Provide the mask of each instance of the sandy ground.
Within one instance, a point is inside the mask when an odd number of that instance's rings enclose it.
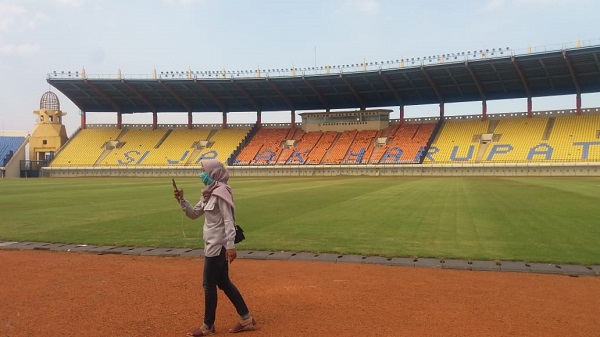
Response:
[[[588,276],[575,277],[525,273],[464,271],[360,264],[237,259],[231,266],[231,278],[241,291],[261,327],[259,331],[243,332],[242,336],[491,336],[600,336],[600,277]],[[0,336],[183,336],[203,321],[202,258],[172,258],[145,256],[101,255],[66,252],[1,250],[0,255]],[[218,335],[231,335],[226,331],[237,319],[234,308],[220,291],[216,325]]]

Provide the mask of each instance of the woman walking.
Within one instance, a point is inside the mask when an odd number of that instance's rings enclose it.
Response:
[[[231,281],[228,274],[228,264],[235,260],[237,255],[234,242],[235,236],[234,205],[232,189],[227,183],[229,178],[229,173],[226,167],[216,159],[201,160],[202,170],[200,177],[206,187],[202,191],[201,199],[193,206],[185,199],[183,189],[174,189],[174,196],[179,201],[181,208],[189,218],[194,219],[204,215],[203,237],[204,241],[204,256],[203,285],[205,296],[205,308],[203,325],[189,332],[186,336],[208,336],[215,333],[215,325],[217,302],[217,286],[223,291],[235,307],[241,319],[228,331],[238,332],[257,329],[257,324],[250,312],[241,294]]]

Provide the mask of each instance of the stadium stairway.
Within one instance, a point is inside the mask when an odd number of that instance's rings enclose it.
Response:
[[[238,250],[237,257],[243,259],[305,261],[340,263],[353,263],[376,264],[392,266],[414,267],[476,271],[517,272],[564,275],[572,277],[585,276],[600,276],[600,265],[581,265],[538,263],[511,261],[476,261],[453,259],[416,258],[369,256],[334,254],[329,253],[319,254],[304,252],[266,251]],[[146,247],[116,246],[101,246],[82,244],[70,244],[35,242],[14,242],[0,241],[0,250],[32,250],[100,254],[116,254],[136,256],[149,256],[195,258],[203,258],[203,248],[168,248]]]

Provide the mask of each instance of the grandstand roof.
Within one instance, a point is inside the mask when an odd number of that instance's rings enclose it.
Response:
[[[64,74],[49,74],[47,81],[68,98],[83,112],[115,112],[126,113],[149,112],[238,112],[261,111],[325,111],[335,109],[369,108],[509,99],[600,92],[600,46],[591,46],[540,53],[471,59],[456,57],[439,64],[425,64],[414,59],[403,61],[403,67],[365,71],[309,75],[288,76],[236,77],[232,74],[229,78],[170,78],[161,76],[149,79],[71,77]]]

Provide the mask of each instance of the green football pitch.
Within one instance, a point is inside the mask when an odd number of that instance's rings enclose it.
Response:
[[[443,259],[506,260],[561,263],[600,264],[600,178],[580,177],[312,177],[285,178],[261,177],[233,177],[230,182],[235,194],[237,222],[244,228],[247,240],[238,245],[238,249],[392,256],[397,257],[431,257]],[[0,179],[0,241],[32,241],[108,245],[167,247],[202,247],[202,220],[191,220],[184,217],[172,195],[171,178],[41,178],[37,179]],[[185,190],[186,199],[195,204],[200,195],[201,181],[193,178],[179,178],[176,184]]]

